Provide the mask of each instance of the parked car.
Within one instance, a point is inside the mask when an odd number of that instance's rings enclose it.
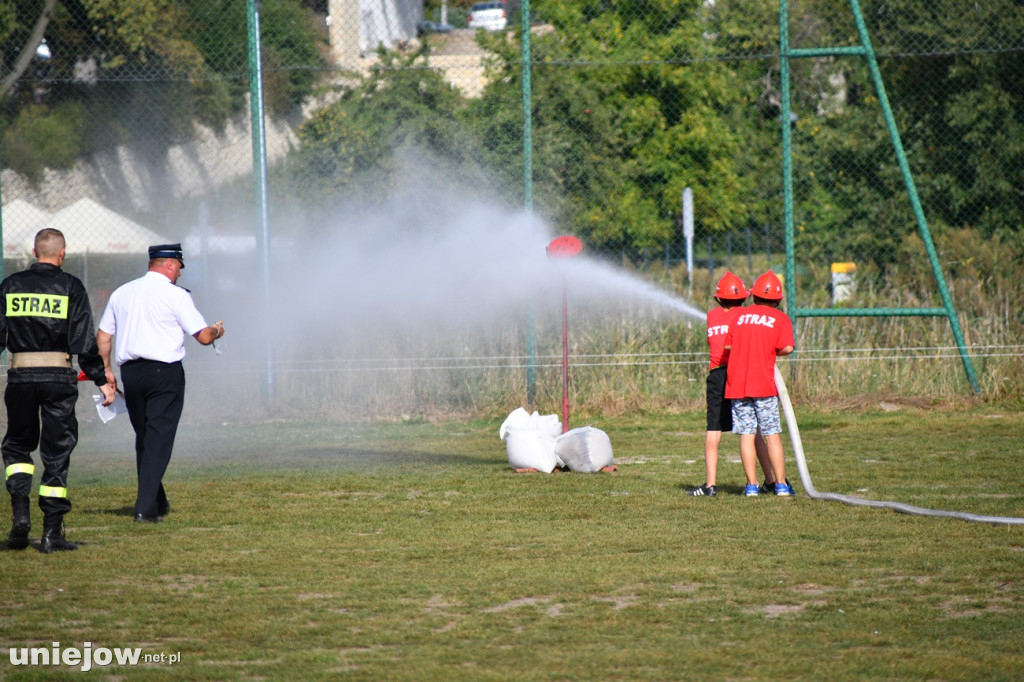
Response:
[[[479,2],[472,5],[468,16],[468,26],[475,29],[482,28],[491,31],[501,31],[506,29],[508,22],[508,16],[504,2],[498,1]]]
[[[418,36],[423,36],[432,33],[448,33],[453,31],[454,27],[450,24],[431,21],[423,21],[417,27],[417,32]]]

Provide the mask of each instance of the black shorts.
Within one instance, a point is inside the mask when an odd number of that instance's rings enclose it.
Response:
[[[707,430],[728,432],[732,431],[732,422],[731,401],[724,397],[727,374],[727,367],[722,366],[714,369],[709,372],[706,382]]]

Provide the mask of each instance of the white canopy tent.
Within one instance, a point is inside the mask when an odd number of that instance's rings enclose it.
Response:
[[[52,228],[60,230],[65,236],[69,254],[147,254],[149,246],[169,242],[164,237],[148,229],[88,198],[83,198],[58,211],[35,229]],[[35,232],[22,243],[26,252],[31,255]]]
[[[15,225],[22,225],[24,230],[18,236],[12,232],[8,241],[7,205],[4,209],[4,245],[5,257],[31,260],[35,235],[40,229],[49,228],[60,230],[65,236],[68,258],[81,258],[82,270],[77,273],[90,290],[94,283],[89,281],[95,263],[90,263],[91,257],[107,257],[117,255],[141,255],[140,263],[144,268],[149,245],[169,243],[166,238],[150,230],[88,198],[83,198],[52,214],[44,214],[39,222],[31,222],[27,219],[33,214],[26,206],[16,206],[14,216],[21,216]]]
[[[35,235],[53,215],[22,199],[15,199],[2,207],[2,222],[4,258],[15,259],[21,259],[31,256]],[[27,254],[23,246],[27,240],[29,244]]]

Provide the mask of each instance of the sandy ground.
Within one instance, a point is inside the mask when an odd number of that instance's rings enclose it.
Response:
[[[431,47],[430,64],[444,72],[446,80],[459,89],[468,97],[480,96],[485,83],[483,62],[484,52],[475,41],[475,29],[457,29],[447,34],[433,34],[426,37]]]

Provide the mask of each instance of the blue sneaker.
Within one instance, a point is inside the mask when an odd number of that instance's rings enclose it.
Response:
[[[753,496],[759,496],[759,486],[756,484],[746,484],[744,495],[748,497]]]
[[[775,488],[775,492],[776,496],[793,496],[795,493],[793,488],[788,481],[781,483],[777,482]]]

